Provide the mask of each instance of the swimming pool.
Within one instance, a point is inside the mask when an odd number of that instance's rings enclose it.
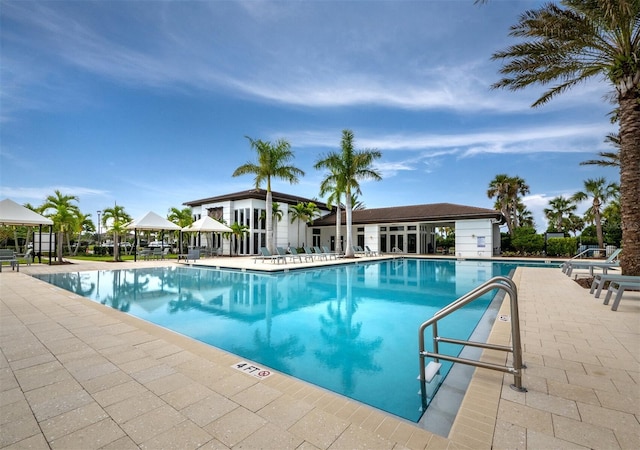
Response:
[[[59,287],[214,346],[288,374],[415,422],[422,416],[419,391],[417,330],[420,324],[444,306],[495,275],[507,275],[517,265],[482,261],[403,259],[335,266],[270,274],[201,268],[180,267],[46,274],[37,277]],[[468,339],[491,301],[492,295],[488,295],[440,322],[440,327],[450,337]],[[441,349],[457,355],[459,347],[441,345]],[[443,362],[442,379],[452,364]]]

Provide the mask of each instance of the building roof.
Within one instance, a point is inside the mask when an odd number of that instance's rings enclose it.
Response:
[[[447,203],[429,204],[356,210],[352,211],[352,225],[362,224],[385,223],[418,222],[450,221],[468,219],[495,219],[502,223],[504,218],[501,212],[495,210]],[[312,226],[327,226],[336,224],[336,218],[334,213],[315,220]],[[342,223],[345,223],[346,212],[342,211]]]
[[[253,189],[249,190],[212,197],[186,202],[182,204],[192,207],[207,204],[228,201],[233,201],[249,199],[253,199],[266,200],[266,195],[267,191],[263,189]],[[272,198],[274,202],[290,204],[297,204],[301,202],[314,202],[320,209],[331,210],[325,203],[312,199],[272,191]]]

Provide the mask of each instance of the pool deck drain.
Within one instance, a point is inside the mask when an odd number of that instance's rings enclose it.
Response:
[[[181,448],[345,449],[518,448],[640,448],[640,293],[626,293],[616,313],[556,269],[523,267],[516,272],[526,369],[522,383],[529,389],[525,395],[509,389],[514,377],[483,369],[476,369],[448,438],[435,435],[411,423],[277,372],[261,380],[232,368],[241,358],[153,325],[32,278],[27,274],[176,265],[175,261],[115,263],[78,262],[67,266],[23,265],[18,273],[3,269],[0,282],[0,448]],[[239,257],[201,260],[199,264],[251,270],[273,265]],[[496,320],[488,341],[496,343],[509,342],[509,323]],[[483,360],[504,363],[504,353],[484,351]],[[498,314],[509,315],[507,301]]]

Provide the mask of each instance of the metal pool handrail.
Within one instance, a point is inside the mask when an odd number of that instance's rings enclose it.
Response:
[[[419,353],[421,392],[423,400],[423,406],[426,407],[426,384],[425,357],[432,357],[437,364],[440,359],[514,374],[514,383],[510,386],[515,390],[526,393],[526,388],[522,387],[522,369],[526,368],[522,361],[522,354],[516,285],[509,277],[497,276],[477,287],[440,310],[431,318],[423,323],[419,329]],[[438,335],[437,322],[455,311],[494,289],[504,290],[510,296],[511,321],[511,346],[507,346],[448,338]],[[439,353],[439,342],[442,342],[508,352],[513,354],[513,366],[502,365],[446,355]],[[424,330],[432,325],[433,337],[433,353],[425,350]]]

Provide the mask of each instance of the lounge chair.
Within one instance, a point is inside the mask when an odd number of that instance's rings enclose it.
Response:
[[[259,260],[269,260],[273,263],[274,261],[280,263],[282,260],[282,262],[286,262],[285,258],[283,256],[279,255],[273,255],[266,247],[262,247],[260,248],[261,256],[253,257],[255,263]]]
[[[638,276],[623,275],[615,274],[601,274],[595,274],[590,290],[591,295],[595,292],[595,298],[599,298],[600,295],[605,283],[614,281],[629,282],[640,281]]]
[[[616,249],[605,261],[593,261],[573,260],[565,261],[562,265],[562,270],[567,276],[571,276],[574,269],[589,269],[590,276],[594,276],[594,269],[598,268],[602,270],[603,274],[606,274],[609,268],[614,268],[619,267],[619,262],[617,260],[622,249]]]
[[[355,256],[367,256],[367,253],[363,250],[361,246],[352,246],[353,251]]]
[[[300,258],[300,259],[302,263],[302,257],[306,258],[305,259],[305,261],[313,261],[313,255],[308,254],[305,252],[304,254],[300,254],[298,253],[296,248],[292,247],[290,249],[291,254]]]
[[[293,263],[297,258],[301,263],[302,261],[302,257],[301,259],[300,255],[288,254],[284,248],[280,247],[276,247],[276,248],[278,255],[284,258],[284,262],[286,263],[286,258],[290,258]]]
[[[321,248],[324,254],[326,254],[331,260],[331,258],[335,259],[344,257],[345,256],[336,252],[332,252],[327,246],[321,246]]]
[[[323,256],[325,260],[333,259],[336,259],[336,256],[330,252],[327,252],[319,246],[314,246],[313,248],[315,253],[316,253]]]
[[[603,304],[607,306],[612,296],[615,294],[614,301],[611,307],[611,310],[616,311],[622,298],[622,296],[625,290],[629,290],[640,291],[640,276],[634,277],[639,281],[611,281],[606,295]]]
[[[379,252],[378,252],[371,250],[369,246],[365,246],[366,255],[367,253],[369,257],[370,256],[380,256]]]
[[[318,259],[318,260],[322,259],[326,260],[327,259],[327,255],[326,255],[321,252],[316,251],[315,253],[310,247],[304,247],[305,253],[308,255],[312,255],[310,256],[314,259]]]

